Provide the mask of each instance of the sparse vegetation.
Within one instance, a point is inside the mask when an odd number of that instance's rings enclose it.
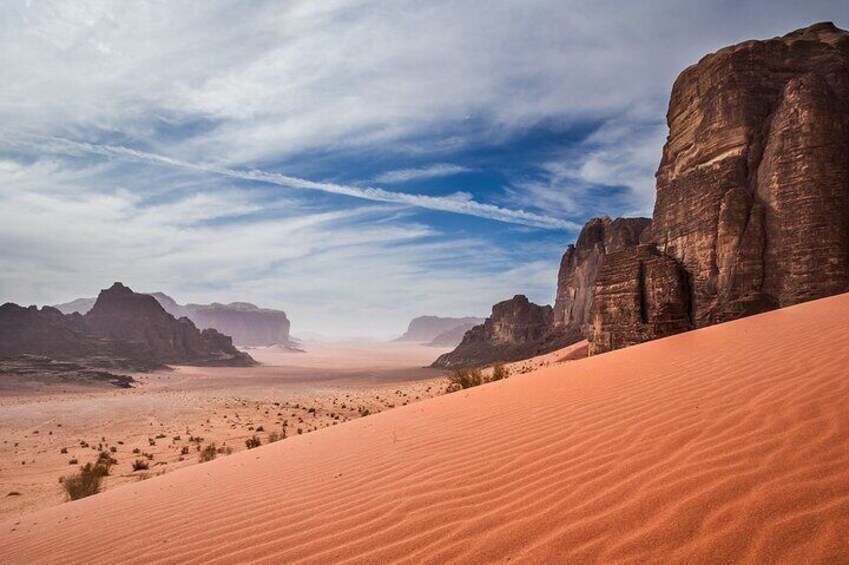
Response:
[[[493,367],[492,374],[490,381],[497,381],[509,377],[509,371],[502,362],[496,362]]]
[[[79,472],[71,476],[63,477],[60,481],[64,489],[69,500],[75,500],[87,497],[96,494],[100,491],[101,483],[103,477],[109,474],[109,465],[103,462],[99,461],[93,465],[89,463],[80,468]]]
[[[479,369],[455,369],[447,375],[449,383],[447,388],[448,392],[453,392],[478,386],[487,382],[481,370]]]
[[[210,461],[216,458],[218,452],[215,443],[211,443],[206,446],[200,451],[198,456],[199,462],[205,462]]]
[[[260,446],[261,444],[261,440],[255,435],[245,441],[245,443],[248,449],[252,449]]]
[[[137,459],[133,462],[132,467],[134,472],[145,470],[149,470],[149,465],[147,461],[141,459]]]

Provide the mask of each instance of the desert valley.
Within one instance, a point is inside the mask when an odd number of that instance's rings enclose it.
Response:
[[[590,192],[592,214],[563,213],[567,220],[527,203],[519,210],[477,201],[475,195],[416,194],[339,180],[309,181],[278,172],[181,161],[136,147],[59,139],[72,161],[84,153],[109,160],[166,167],[162,182],[192,184],[174,170],[370,201],[369,206],[391,208],[389,219],[368,220],[344,235],[372,229],[365,242],[329,244],[322,233],[296,234],[345,215],[340,209],[281,228],[282,239],[253,230],[277,225],[265,216],[294,203],[233,204],[237,214],[206,217],[169,233],[178,244],[132,242],[105,272],[130,273],[135,279],[103,280],[98,289],[69,284],[64,300],[0,305],[0,563],[849,563],[849,69],[849,32],[822,21],[770,39],[744,40],[691,61],[671,86],[648,218]],[[533,230],[569,231],[570,237],[554,246],[558,260],[530,260],[504,278],[491,274],[442,280],[445,262],[475,269],[486,258],[475,241],[427,241],[443,224],[427,216],[399,231],[421,230],[427,244],[415,249],[403,235],[399,253],[380,274],[370,244],[391,234],[407,206],[517,226],[511,244],[481,230],[510,261],[549,240]],[[211,233],[226,229],[246,256],[267,237],[282,246],[279,258],[231,271],[222,266],[236,257],[223,247],[207,248]],[[389,184],[480,173],[482,167],[442,165],[380,174],[368,182]],[[280,289],[305,293],[284,310],[265,290],[273,262],[304,270]],[[161,276],[192,255],[202,257],[191,285]],[[466,244],[473,251],[461,261],[442,255],[413,268],[404,261],[435,248],[463,254]],[[383,325],[403,291],[422,301]],[[492,288],[499,300],[484,313],[478,305]],[[328,245],[331,273],[322,270],[320,245]],[[189,137],[216,127],[194,124],[180,134]],[[25,288],[11,272],[0,290]],[[186,216],[210,203],[201,199],[178,211]],[[102,214],[113,202],[101,195],[91,205]],[[552,305],[536,304],[538,284],[550,295]],[[348,318],[372,333],[349,334]],[[398,279],[423,288],[387,288]],[[338,261],[354,252],[364,265]],[[20,220],[15,236],[25,240],[26,222]],[[302,256],[288,250],[308,241]],[[58,141],[31,136],[36,146]],[[574,171],[556,181],[571,186]],[[131,221],[124,208],[115,225]],[[306,215],[326,203],[305,204]],[[141,234],[152,220],[142,213]],[[540,282],[536,267],[552,275]]]

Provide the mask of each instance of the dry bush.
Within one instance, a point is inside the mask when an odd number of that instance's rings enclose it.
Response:
[[[211,443],[207,445],[200,451],[198,456],[199,462],[205,462],[213,460],[217,457],[217,451],[215,443]]]
[[[99,493],[103,476],[108,475],[108,466],[100,463],[93,465],[89,463],[82,467],[79,472],[70,476],[62,477],[61,483],[66,493],[68,500],[75,500],[87,497]]]
[[[448,392],[452,392],[466,389],[481,385],[487,381],[480,369],[454,369],[447,376],[449,382],[448,387]]]
[[[490,379],[492,381],[497,381],[509,377],[509,371],[502,362],[496,362],[493,367],[492,375]]]

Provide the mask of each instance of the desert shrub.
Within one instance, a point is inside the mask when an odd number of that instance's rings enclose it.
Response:
[[[69,460],[69,465],[77,465],[78,463],[78,459],[74,458],[74,459]]]
[[[215,459],[217,455],[217,451],[215,443],[211,443],[206,446],[200,451],[198,456],[199,462],[206,462]]]
[[[260,446],[261,444],[261,440],[255,435],[245,441],[245,443],[248,449],[252,449]]]
[[[68,449],[66,447],[62,447],[60,451],[61,454],[66,454],[68,453]]]
[[[138,454],[142,451],[138,448],[134,448],[132,451],[133,454]]]
[[[145,470],[149,470],[149,465],[147,461],[141,459],[137,459],[133,462],[132,467],[134,472]]]
[[[224,446],[220,447],[216,450],[218,454],[230,455],[233,451],[231,447],[227,446]]]
[[[492,375],[490,379],[492,381],[497,381],[509,377],[509,371],[502,362],[496,362],[493,367]]]
[[[101,465],[101,464],[109,467],[118,463],[118,461],[112,457],[110,453],[104,451],[99,454],[96,464]]]
[[[452,392],[462,390],[478,386],[487,382],[480,369],[454,369],[447,376],[449,382],[447,391]]]
[[[69,500],[75,500],[96,494],[100,491],[102,477],[109,473],[107,468],[105,473],[104,466],[99,464],[93,465],[90,463],[85,466],[80,468],[79,472],[70,476],[61,478],[61,483]]]
[[[187,446],[183,446],[181,450],[181,455],[187,455],[189,452],[189,447]]]

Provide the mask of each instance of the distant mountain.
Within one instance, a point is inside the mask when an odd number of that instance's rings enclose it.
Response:
[[[136,293],[119,282],[101,292],[90,310],[84,316],[78,312],[64,314],[58,309],[46,306],[41,309],[31,306],[26,308],[10,303],[0,306],[0,356],[7,357],[27,355],[80,363],[86,366],[138,370],[147,370],[170,364],[210,366],[248,366],[254,363],[250,356],[236,349],[230,338],[213,329],[199,330],[187,317],[177,318],[170,314],[151,296]]]
[[[96,297],[92,297],[90,298],[79,298],[67,303],[53,305],[52,307],[59,310],[64,314],[69,314],[78,313],[83,315],[92,309],[96,301]]]
[[[423,316],[412,319],[409,325],[407,331],[395,341],[404,342],[411,342],[428,343],[434,340],[441,335],[462,326],[473,326],[483,323],[483,318],[470,317],[458,318],[431,316]]]
[[[461,343],[466,333],[478,324],[472,323],[468,323],[457,326],[442,333],[437,336],[426,345],[434,347],[455,347]]]
[[[169,296],[161,292],[149,293],[168,313],[176,318],[187,317],[200,329],[210,328],[232,337],[234,344],[241,346],[293,345],[289,335],[290,323],[285,312],[279,310],[260,308],[253,304],[245,302],[201,304],[191,304],[181,305]],[[66,303],[54,306],[65,314],[76,312],[84,315],[94,306],[95,298],[82,298]]]

